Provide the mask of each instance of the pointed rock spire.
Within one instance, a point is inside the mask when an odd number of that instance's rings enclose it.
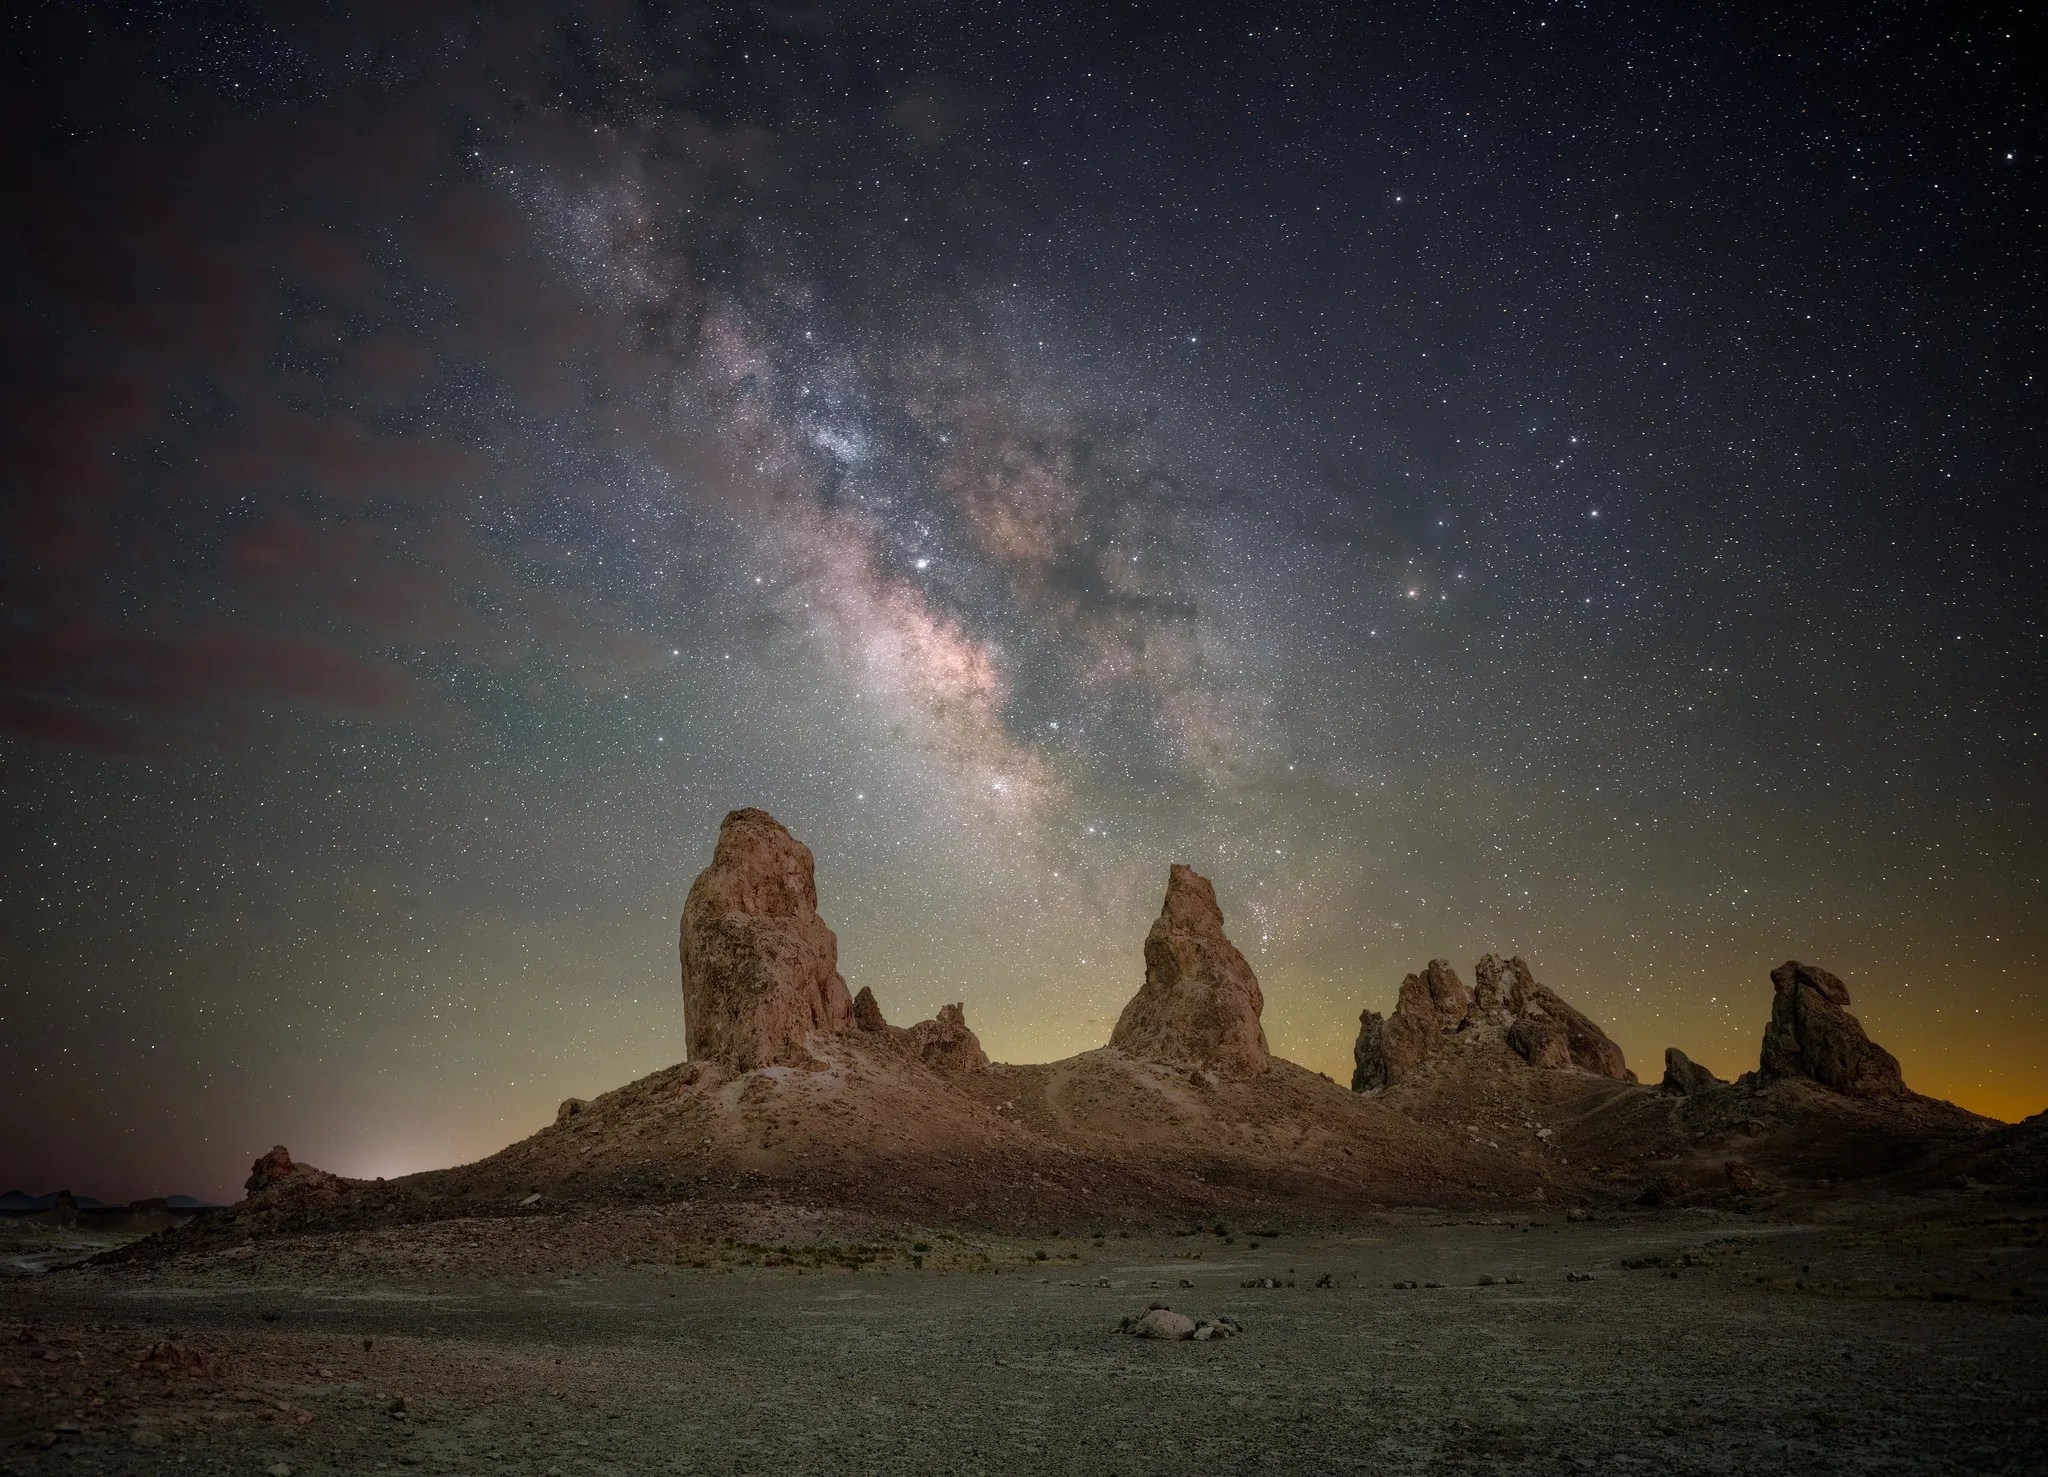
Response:
[[[852,1001],[836,966],[836,937],[817,912],[813,854],[768,813],[752,808],[733,811],[723,821],[712,862],[694,881],[682,913],[679,947],[689,1058],[712,1058],[738,1070],[803,1060],[809,1037],[842,1033],[852,1020]]]
[[[1162,910],[1144,942],[1145,982],[1120,1015],[1109,1045],[1145,1060],[1208,1068],[1226,1076],[1247,1077],[1265,1070],[1269,1053],[1260,1020],[1264,998],[1252,969],[1224,933],[1223,919],[1210,882],[1183,864],[1173,864]]]

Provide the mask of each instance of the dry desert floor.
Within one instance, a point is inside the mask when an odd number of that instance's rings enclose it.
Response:
[[[1339,1236],[1243,1225],[1175,1235],[1066,1234],[1034,1240],[909,1233],[850,1242],[677,1239],[628,1259],[606,1254],[602,1222],[535,1217],[517,1232],[557,1255],[554,1268],[506,1254],[500,1228],[442,1224],[395,1231],[338,1259],[279,1241],[188,1264],[37,1271],[63,1249],[61,1235],[15,1227],[0,1312],[0,1470],[27,1473],[999,1474],[1004,1473],[2048,1473],[2048,1214],[1952,1204],[1843,1210],[1796,1224],[1694,1211],[1604,1214],[1591,1219],[1385,1214]],[[1240,1320],[1242,1336],[1213,1342],[1151,1342],[1120,1335],[1119,1322],[1153,1303]]]

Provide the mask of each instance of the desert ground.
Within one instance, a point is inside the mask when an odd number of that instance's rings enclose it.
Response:
[[[1958,1194],[1805,1206],[1789,1217],[1694,1209],[1538,1214],[1379,1213],[1339,1235],[1252,1224],[1128,1234],[1076,1225],[1031,1240],[939,1232],[738,1242],[648,1209],[622,1241],[616,1215],[419,1224],[343,1239],[279,1237],[172,1261],[46,1266],[85,1249],[72,1234],[15,1227],[0,1295],[0,1466],[15,1473],[497,1473],[1648,1472],[2036,1473],[2048,1471],[2048,1213],[2019,1201]],[[1239,1320],[1243,1334],[1206,1343],[1127,1338],[1119,1325],[1152,1304]]]

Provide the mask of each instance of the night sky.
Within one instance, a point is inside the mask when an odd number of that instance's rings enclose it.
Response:
[[[1038,1061],[1099,1045],[1142,976],[1140,945],[1174,859],[1207,873],[1264,988],[1273,1050],[1347,1081],[1357,1017],[1431,957],[1519,951],[1655,1079],[1671,1043],[1727,1076],[1754,1066],[1775,963],[1796,956],[1836,971],[1913,1086],[2007,1118],[2048,1104],[2044,915],[2041,97],[2018,24],[1956,8],[1525,5],[1255,8],[615,5],[23,5],[4,20],[4,492],[0,492],[0,1181],[104,1195],[227,1194],[271,1142],[339,1173],[388,1175],[473,1158],[684,1052],[675,920],[727,809],[761,805],[810,843],[845,975],[904,1023],[957,999],[995,1058]]]

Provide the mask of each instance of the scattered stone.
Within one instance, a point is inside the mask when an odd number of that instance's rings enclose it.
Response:
[[[1225,1317],[1194,1319],[1155,1302],[1140,1316],[1124,1319],[1120,1325],[1121,1331],[1135,1337],[1165,1340],[1185,1340],[1206,1341],[1234,1336],[1242,1332],[1242,1327],[1235,1320]]]
[[[1413,1290],[1418,1288],[1420,1284],[1412,1279],[1394,1281],[1392,1287],[1396,1290]]]
[[[1565,1273],[1565,1280],[1569,1283],[1588,1282],[1594,1279],[1594,1274],[1590,1272],[1583,1273],[1569,1272]]]
[[[517,1205],[523,1209],[537,1205],[542,1199],[540,1192],[533,1192],[518,1201]]]
[[[1146,981],[1120,1014],[1109,1045],[1143,1060],[1212,1070],[1227,1077],[1252,1077],[1266,1070],[1269,1052],[1260,1020],[1264,999],[1254,972],[1225,934],[1222,914],[1209,881],[1184,864],[1173,863],[1162,910],[1145,940]]]
[[[1761,1177],[1742,1161],[1730,1159],[1723,1164],[1724,1173],[1732,1189],[1738,1194],[1753,1195],[1764,1193],[1767,1187]]]
[[[725,816],[711,864],[694,881],[683,909],[679,949],[690,1059],[712,1059],[739,1071],[808,1061],[810,1038],[843,1033],[852,1023],[853,1004],[837,968],[837,938],[818,913],[812,852],[767,813],[748,807]]]
[[[1587,1221],[1591,1219],[1591,1213],[1583,1207],[1569,1207],[1565,1213],[1565,1217],[1568,1222],[1578,1223]]]
[[[204,1379],[214,1378],[219,1373],[217,1362],[210,1352],[179,1340],[166,1339],[155,1342],[138,1362],[143,1365],[168,1373],[176,1373]]]
[[[1477,1280],[1477,1285],[1482,1286],[1493,1286],[1496,1282],[1496,1278],[1490,1274],[1481,1274]]]
[[[1764,1037],[1759,1071],[1766,1079],[1801,1077],[1848,1096],[1868,1098],[1896,1097],[1906,1092],[1896,1057],[1869,1039],[1849,1008],[1850,998],[1845,985],[1826,970],[1789,960],[1772,972],[1774,995],[1772,1017]]]

